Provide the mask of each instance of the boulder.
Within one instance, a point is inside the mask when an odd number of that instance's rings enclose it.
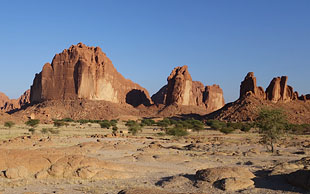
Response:
[[[36,75],[31,87],[30,102],[35,103],[51,100],[74,100],[78,99],[97,100],[102,100],[120,104],[127,103],[136,106],[141,104],[146,105],[151,105],[151,100],[147,91],[139,85],[123,77],[114,67],[111,61],[99,47],[89,47],[81,43],[76,45],[72,45],[69,49],[65,49],[62,53],[56,54],[51,63],[46,63],[40,73]]]
[[[246,168],[242,167],[214,167],[216,168],[211,168],[200,170],[199,169],[196,173],[196,176],[197,180],[207,181],[211,183],[227,178],[236,178],[251,179],[255,177],[255,175]]]
[[[152,100],[157,104],[163,104],[167,106],[172,104],[188,106],[196,106],[206,108],[208,112],[212,112],[221,108],[225,105],[222,89],[217,85],[207,86],[205,87],[201,82],[197,81],[193,81],[186,65],[181,67],[176,67],[171,73],[167,79],[168,84],[161,88],[157,93],[152,96]]]
[[[242,178],[230,177],[231,178],[226,178],[220,181],[220,185],[219,186],[222,190],[227,191],[236,191],[245,189],[250,187],[254,185],[254,181],[250,179],[246,178]]]

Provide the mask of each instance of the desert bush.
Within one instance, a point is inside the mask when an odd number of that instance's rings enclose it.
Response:
[[[243,123],[243,124],[240,130],[244,132],[246,132],[250,131],[253,126],[253,124],[249,123]]]
[[[65,119],[61,119],[60,121],[69,122],[74,122],[76,121],[70,118],[63,118]]]
[[[225,122],[217,120],[208,120],[206,123],[207,125],[214,129],[218,130],[222,128],[227,126],[227,124]]]
[[[53,134],[58,134],[61,132],[58,130],[56,130],[52,128],[43,128],[41,131],[42,134],[50,133]]]
[[[287,118],[283,111],[279,109],[270,109],[264,108],[259,112],[259,116],[256,120],[256,124],[259,129],[259,133],[261,134],[261,142],[264,143],[269,151],[274,152],[274,145],[284,133],[287,128],[288,125]]]
[[[85,124],[89,122],[89,120],[83,119],[79,119],[81,120],[76,121],[81,124]]]
[[[4,124],[5,127],[10,128],[14,126],[16,124],[12,121],[6,121]]]
[[[112,127],[117,126],[118,120],[113,119],[113,120],[110,121],[111,126],[114,126]]]
[[[138,132],[142,132],[142,128],[141,125],[137,124],[139,123],[134,123],[136,124],[131,124],[133,125],[129,126],[128,130],[132,135],[136,135]]]
[[[166,128],[171,125],[171,121],[167,118],[164,118],[164,119],[157,122],[156,123],[157,126],[161,127]]]
[[[36,119],[30,119],[26,122],[25,123],[26,125],[31,127],[34,128],[37,126],[38,126],[38,125],[40,122],[40,120]]]
[[[167,135],[178,136],[178,137],[183,136],[189,135],[188,134],[187,130],[183,128],[173,127],[174,128],[167,129],[166,132]]]
[[[99,123],[101,128],[104,128],[109,129],[111,127],[111,123],[107,120],[104,120]]]
[[[35,128],[30,128],[28,131],[32,134],[34,134],[36,130]]]
[[[53,122],[54,127],[60,128],[58,127],[66,126],[66,122],[61,120],[54,120],[54,124]]]
[[[191,130],[192,128],[194,132],[195,131],[199,133],[200,131],[204,129],[204,123],[198,120],[193,119],[190,119],[186,120],[186,123],[188,123]]]
[[[288,131],[294,134],[300,135],[305,134],[309,134],[310,132],[310,124],[290,124],[292,123],[288,124],[286,128],[287,130]]]
[[[221,132],[225,134],[228,134],[232,133],[235,129],[231,127],[224,127],[220,129],[220,133]]]
[[[150,126],[155,125],[156,122],[154,120],[150,119],[144,119],[141,121],[141,125],[142,124],[146,126]]]
[[[133,120],[128,120],[125,124],[125,126],[129,127],[135,125],[137,125],[137,122]]]
[[[49,129],[47,128],[42,128],[41,131],[42,134],[44,134],[48,133]]]
[[[113,126],[112,129],[112,131],[115,135],[117,133],[118,127],[117,126]]]

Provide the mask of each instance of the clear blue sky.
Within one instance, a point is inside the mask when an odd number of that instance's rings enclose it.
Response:
[[[104,0],[100,1],[72,0],[51,1],[33,0],[23,1],[5,0],[0,2],[0,90],[12,98],[16,98],[31,85],[35,74],[41,71],[44,63],[51,62],[54,55],[73,44],[82,42],[90,46],[100,46],[112,61],[117,70],[126,77],[146,88],[152,94],[161,88],[166,82],[167,77],[175,66],[188,65],[193,80],[201,81],[204,85],[219,84],[223,89],[226,102],[232,101],[238,98],[240,84],[247,72],[254,71],[260,85],[266,88],[274,76],[289,75],[288,83],[301,93],[310,93],[310,0],[304,0],[193,0]]]

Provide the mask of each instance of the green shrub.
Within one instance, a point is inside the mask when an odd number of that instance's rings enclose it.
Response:
[[[291,123],[287,125],[286,130],[294,134],[303,135],[301,134],[306,134],[310,132],[310,124],[291,124]]]
[[[247,123],[243,123],[242,128],[241,126],[241,131],[246,132],[250,131],[253,126],[253,124]]]
[[[4,126],[10,128],[14,126],[16,124],[12,121],[8,121],[4,123]]]
[[[61,132],[58,130],[56,130],[52,128],[43,128],[41,131],[42,134],[50,133],[53,134],[58,134]]]
[[[207,125],[214,129],[218,130],[222,128],[227,126],[227,124],[225,122],[217,120],[208,120],[206,123]]]
[[[60,132],[61,131],[57,130],[50,128],[49,131],[51,134],[59,134]]]
[[[133,120],[128,120],[125,124],[125,126],[129,127],[132,126],[137,125],[137,122]]]
[[[118,127],[117,126],[113,126],[112,129],[112,131],[114,134],[117,133]]]
[[[31,127],[34,128],[37,126],[38,126],[38,125],[40,122],[40,120],[36,119],[30,119],[26,122],[25,123],[26,125]]]
[[[41,133],[44,134],[48,133],[49,131],[49,129],[47,128],[43,128],[42,130],[41,128]]]
[[[85,124],[89,122],[89,120],[81,119],[76,122],[79,122],[81,124]]]
[[[155,125],[156,122],[154,120],[150,119],[144,119],[141,121],[141,125],[142,124],[146,126],[150,126]]]
[[[113,127],[117,125],[118,121],[116,120],[111,120],[110,123]]]
[[[53,124],[55,125],[53,126],[58,128],[66,125],[66,122],[61,120],[55,120]]]
[[[139,132],[142,132],[142,129],[141,124],[140,126],[137,122],[136,124],[134,124],[130,126],[129,127],[128,131],[133,135],[135,135]]]
[[[284,133],[287,128],[288,125],[287,118],[283,111],[278,109],[270,109],[264,108],[263,110],[262,108],[257,119],[256,120],[256,125],[258,126],[261,137],[262,142],[264,143],[269,151],[274,152],[274,145]]]
[[[109,129],[111,127],[111,123],[107,120],[104,120],[99,123],[101,128],[104,128]]]
[[[36,130],[35,128],[30,128],[28,131],[32,134],[34,134]]]
[[[231,127],[224,127],[220,129],[220,133],[221,132],[225,134],[228,134],[232,133],[235,129]]]
[[[188,133],[186,129],[175,127],[172,128],[167,130],[166,129],[166,134],[169,135],[176,136],[181,137],[179,136],[184,136],[188,135]]]
[[[69,122],[75,122],[73,119],[69,118],[65,118],[60,121]]]

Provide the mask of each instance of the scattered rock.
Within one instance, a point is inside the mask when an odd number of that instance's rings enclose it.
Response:
[[[254,185],[254,181],[253,181],[250,179],[246,178],[242,178],[230,177],[231,178],[226,178],[221,180],[219,186],[222,190],[229,191],[236,191],[245,189],[250,187]]]
[[[213,183],[216,181],[221,180],[225,178],[232,178],[230,177],[240,178],[251,179],[255,177],[255,175],[246,168],[242,167],[218,167],[214,168],[210,168],[196,171],[196,178],[199,180],[207,181]]]

